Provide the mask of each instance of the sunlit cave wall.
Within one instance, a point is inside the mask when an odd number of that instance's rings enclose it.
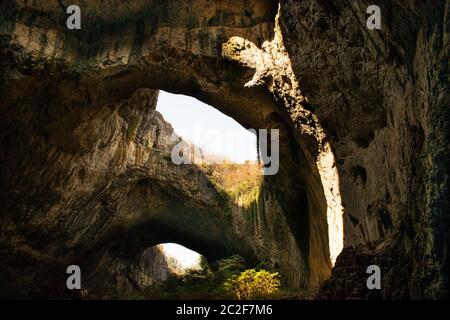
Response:
[[[226,58],[239,63],[255,70],[254,74],[244,86],[250,88],[257,87],[262,84],[268,88],[281,110],[280,114],[290,134],[282,135],[282,142],[286,148],[293,144],[296,151],[289,151],[281,154],[289,159],[284,159],[285,169],[290,173],[283,176],[284,183],[281,178],[268,184],[289,185],[285,190],[292,191],[304,187],[306,196],[297,195],[292,198],[303,203],[303,210],[307,210],[307,217],[302,216],[302,206],[297,203],[283,199],[292,206],[285,211],[290,229],[293,234],[303,233],[302,237],[307,233],[306,248],[304,239],[298,242],[299,247],[305,247],[303,261],[307,261],[307,277],[310,285],[314,286],[318,285],[329,276],[331,266],[336,260],[344,245],[344,228],[343,221],[344,207],[341,199],[339,175],[336,166],[336,160],[331,146],[328,142],[329,137],[318,119],[311,110],[304,106],[309,106],[307,97],[303,96],[301,89],[302,86],[292,68],[290,55],[284,46],[284,35],[279,23],[280,15],[275,16],[273,37],[265,41],[259,46],[247,38],[236,36],[232,37],[222,45],[222,55]],[[302,269],[303,264],[298,261],[292,264]],[[299,179],[297,184],[290,184],[289,180],[295,181]],[[296,210],[297,214],[287,213]],[[291,254],[294,260],[295,255]]]
[[[448,30],[450,5],[448,1],[397,2],[393,1],[381,1],[382,30],[368,30],[366,26],[368,1],[299,1],[287,0],[281,2],[280,22],[287,50],[295,74],[317,117],[328,134],[328,141],[336,158],[334,168],[339,176],[338,185],[344,208],[344,248],[336,263],[331,280],[324,288],[321,297],[336,298],[352,297],[367,298],[371,294],[363,284],[366,267],[371,264],[380,265],[383,276],[383,289],[377,293],[377,298],[436,298],[448,297],[449,216],[448,203],[449,88],[448,73]]]
[[[317,160],[317,163],[326,200],[327,224],[329,249],[330,259],[333,266],[342,250],[344,245],[344,225],[343,221],[344,209],[342,202],[340,191],[340,186],[339,175],[336,166],[335,157],[329,144],[325,144],[324,152],[320,154]]]

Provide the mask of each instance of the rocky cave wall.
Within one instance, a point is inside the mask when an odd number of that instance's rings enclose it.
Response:
[[[22,101],[20,113],[17,109],[5,109],[5,117],[1,120],[3,153],[0,160],[3,165],[1,184],[2,195],[1,228],[1,279],[2,295],[6,297],[48,296],[61,297],[71,294],[65,291],[65,270],[69,264],[78,264],[83,271],[84,294],[92,296],[114,293],[124,296],[134,290],[140,290],[163,278],[165,259],[156,251],[147,249],[164,242],[178,242],[197,250],[211,260],[239,254],[251,261],[257,258],[246,242],[233,231],[231,216],[223,210],[225,200],[201,170],[192,165],[179,167],[171,162],[172,147],[181,141],[172,128],[155,109],[158,92],[146,89],[136,91],[129,99],[116,104],[93,108],[86,103],[78,104],[66,96],[64,101],[32,100],[29,104]]]
[[[447,296],[448,240],[448,169],[449,147],[448,22],[449,4],[444,1],[401,2],[384,0],[379,3],[383,13],[383,29],[370,32],[365,26],[367,1],[280,1],[262,1],[231,2],[215,1],[109,1],[107,7],[100,7],[100,1],[73,1],[83,8],[83,30],[71,32],[66,29],[64,8],[56,1],[16,1],[1,4],[1,75],[2,146],[7,152],[2,153],[2,235],[5,257],[18,250],[18,256],[53,261],[54,257],[42,254],[64,251],[64,243],[75,244],[74,227],[84,230],[104,221],[93,214],[75,215],[69,220],[68,199],[60,200],[61,195],[98,197],[94,190],[105,190],[112,178],[106,173],[120,171],[104,168],[114,160],[122,164],[151,159],[139,148],[118,148],[121,152],[101,154],[102,150],[123,139],[113,139],[116,131],[103,126],[105,110],[129,97],[139,88],[161,89],[194,96],[233,117],[247,128],[281,128],[281,170],[279,176],[265,179],[268,199],[284,192],[287,196],[281,202],[289,205],[288,209],[255,211],[262,217],[268,215],[279,229],[264,228],[254,231],[247,243],[274,246],[285,270],[290,270],[294,285],[317,285],[329,276],[331,260],[345,247],[319,296],[324,298],[371,297],[364,288],[366,264],[381,264],[384,288],[374,297],[393,298],[433,298]],[[84,185],[72,185],[67,171],[59,168],[68,163],[77,165],[80,176],[99,176],[105,184],[89,189]],[[110,205],[134,185],[122,180],[123,188],[104,197],[102,215],[108,214]],[[93,146],[96,151],[80,162],[74,155]],[[87,109],[97,125],[88,122],[77,108]],[[277,240],[288,241],[286,254],[275,244]],[[101,129],[105,140],[86,139]],[[61,230],[71,231],[66,241],[60,241]],[[127,121],[132,128],[140,118],[137,114]],[[50,231],[43,238],[36,237],[43,228]],[[144,181],[147,174],[140,171],[138,181]],[[259,225],[248,222],[248,231]],[[42,147],[41,138],[53,148]],[[28,248],[32,242],[38,250]],[[50,251],[48,246],[61,247]],[[52,228],[56,223],[65,227]]]
[[[333,297],[368,296],[369,292],[364,289],[364,271],[368,264],[379,264],[383,273],[385,290],[378,296],[386,298],[428,298],[445,297],[448,293],[448,235],[449,209],[448,205],[449,139],[449,23],[450,2],[444,1],[377,1],[382,10],[382,29],[378,31],[367,30],[365,13],[370,1],[281,1],[281,21],[286,47],[301,88],[321,123],[329,134],[329,140],[335,155],[343,204],[345,208],[344,223],[344,239],[346,248],[337,262],[330,283],[325,286],[322,294]]]

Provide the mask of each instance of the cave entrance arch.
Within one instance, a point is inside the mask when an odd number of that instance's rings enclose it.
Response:
[[[86,152],[94,143],[86,136],[99,134],[96,130],[108,115],[119,112],[111,107],[127,99],[140,88],[158,89],[194,97],[216,108],[234,119],[246,128],[280,129],[280,172],[276,176],[264,178],[263,207],[256,208],[250,221],[254,226],[256,256],[276,260],[289,276],[290,282],[298,286],[317,285],[328,277],[331,269],[330,244],[339,243],[331,258],[339,251],[342,235],[339,190],[332,151],[315,138],[321,134],[320,125],[301,104],[307,105],[298,92],[297,80],[290,70],[289,58],[283,50],[283,42],[280,27],[277,23],[277,2],[255,0],[240,2],[231,7],[224,2],[211,3],[205,0],[185,1],[140,1],[134,6],[127,6],[119,1],[113,1],[107,13],[98,12],[97,1],[85,3],[83,27],[93,32],[71,33],[53,22],[60,20],[60,12],[43,3],[38,16],[26,3],[22,9],[26,14],[6,25],[13,41],[11,45],[30,61],[44,61],[49,68],[42,70],[40,63],[17,63],[26,66],[25,72],[9,72],[12,76],[4,81],[6,89],[1,92],[5,106],[13,106],[5,111],[6,122],[23,123],[24,136],[42,137],[42,145],[54,147],[67,153],[68,162],[74,154]],[[60,231],[67,235],[73,243],[83,242],[79,229],[84,231],[102,226],[105,218],[111,216],[106,194],[100,204],[90,205],[91,193],[85,198],[76,201]],[[132,197],[156,182],[139,174],[139,183],[125,190]],[[79,215],[85,211],[86,203],[99,214],[84,221],[93,222],[89,227],[79,222]],[[28,114],[36,113],[31,127],[15,110]],[[230,245],[225,236],[215,242],[227,251]],[[46,35],[59,41],[30,41]],[[336,228],[336,242],[329,235],[334,220]],[[129,242],[139,248],[140,239],[137,235]],[[55,194],[56,199],[67,186],[62,184]],[[148,227],[153,227],[137,220],[133,226]],[[199,230],[189,230],[193,242],[197,241],[195,234]],[[124,199],[119,209],[133,206]],[[116,140],[112,139],[100,143],[103,148]],[[6,17],[16,17],[14,5],[9,13]],[[55,204],[51,214],[56,214],[59,203]],[[62,178],[68,172],[57,172]],[[27,145],[31,151],[37,148],[32,145]],[[31,98],[28,92],[37,92]],[[279,215],[266,214],[279,211]],[[129,155],[124,152],[116,157]],[[133,119],[129,123],[132,128]]]
[[[270,117],[270,127],[281,130],[281,173],[272,177],[265,177],[260,199],[260,205],[252,208],[255,212],[248,213],[245,209],[237,208],[241,216],[253,215],[250,223],[243,218],[234,216],[234,224],[246,225],[248,227],[230,231],[246,242],[246,252],[242,255],[247,258],[251,256],[261,260],[271,260],[274,267],[281,265],[285,267],[290,264],[296,272],[290,272],[285,269],[289,281],[295,285],[305,286],[318,284],[328,277],[331,266],[329,247],[329,239],[326,213],[328,208],[321,189],[321,181],[309,172],[311,163],[307,161],[298,143],[290,125],[286,124],[281,116],[271,112]],[[273,242],[281,240],[285,244],[278,247],[272,244],[273,253],[267,254],[267,249],[271,244],[267,242],[255,241],[256,237],[268,237]],[[268,226],[272,221],[271,211],[276,211],[275,216],[283,221],[277,223],[280,230],[276,231]],[[242,124],[241,117],[230,112],[230,116]],[[289,235],[285,238],[278,238],[283,229]],[[233,253],[240,253],[244,251],[228,251],[229,255]],[[245,232],[253,232],[251,236],[246,237]],[[222,107],[212,106],[220,111]],[[267,124],[267,121],[262,121],[258,124]],[[226,257],[222,253],[221,258]]]
[[[270,123],[264,117],[252,127],[260,128],[264,126],[280,130],[280,170],[275,176],[265,176],[257,201],[248,208],[237,206],[231,208],[231,218],[224,214],[221,202],[212,204],[204,201],[205,194],[217,192],[199,181],[208,179],[204,174],[193,167],[183,165],[179,166],[179,174],[175,179],[143,178],[129,190],[125,199],[121,200],[121,206],[128,212],[133,212],[132,228],[116,233],[114,241],[127,244],[121,251],[138,254],[144,249],[162,242],[176,242],[203,254],[211,261],[237,254],[243,256],[246,260],[264,261],[281,270],[284,274],[288,283],[295,287],[306,287],[319,284],[329,276],[331,265],[328,240],[327,213],[327,204],[324,198],[321,182],[313,172],[311,166],[296,138],[291,126],[284,121],[282,116],[274,112],[269,114]],[[183,181],[196,181],[196,188],[203,188],[200,196],[189,193],[188,188],[182,186]],[[133,94],[127,105],[131,108],[145,100],[141,94]],[[163,175],[173,163],[169,161],[164,163],[155,161],[155,166]],[[151,89],[140,89],[135,92],[147,92],[155,97],[159,94]],[[240,123],[245,124],[238,115],[231,116]],[[220,103],[212,107],[222,110]],[[244,108],[240,105],[235,105],[236,110]],[[256,102],[256,95],[252,101]]]

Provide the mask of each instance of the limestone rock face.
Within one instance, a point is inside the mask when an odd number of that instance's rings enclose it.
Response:
[[[82,263],[90,272],[89,280],[98,279],[99,274],[130,287],[132,282],[122,281],[127,273],[140,284],[151,283],[141,271],[143,251],[161,240],[180,240],[208,256],[215,257],[237,252],[251,259],[276,261],[293,286],[318,286],[332,274],[317,297],[440,298],[448,296],[449,216],[448,198],[449,156],[449,2],[444,0],[414,2],[382,1],[382,29],[374,32],[366,28],[366,1],[268,1],[141,1],[71,1],[82,8],[82,31],[67,31],[65,7],[57,0],[31,1],[14,0],[0,3],[0,109],[1,172],[0,195],[2,286],[11,285],[11,295],[50,291],[65,281],[49,275],[64,274],[67,263]],[[249,211],[235,206],[230,216],[225,216],[217,193],[200,170],[187,166],[174,167],[167,157],[174,137],[170,127],[154,111],[157,94],[140,88],[160,89],[194,96],[238,120],[245,128],[280,128],[280,174],[265,178],[260,202]],[[379,263],[386,281],[380,293],[370,293],[364,287],[366,265]],[[102,261],[117,261],[107,272],[98,267]],[[18,290],[11,278],[28,283]],[[38,275],[31,265],[41,266]]]
[[[2,287],[9,288],[2,293],[11,297],[31,294],[58,295],[64,291],[65,268],[73,263],[79,265],[83,271],[83,284],[95,294],[107,293],[112,287],[126,292],[144,288],[165,277],[164,256],[154,250],[146,250],[160,243],[181,241],[213,259],[237,253],[250,258],[255,257],[245,244],[234,234],[230,220],[223,211],[221,196],[200,170],[192,166],[178,166],[172,163],[171,156],[172,147],[181,141],[170,126],[155,109],[158,91],[139,90],[128,99],[120,103],[99,108],[79,107],[74,110],[63,104],[54,105],[52,111],[59,116],[53,119],[39,105],[15,122],[2,121],[4,152],[0,161],[12,170],[2,170],[1,253]],[[42,117],[47,119],[42,122],[34,122]],[[7,134],[17,132],[13,138]]]
[[[139,292],[158,283],[167,279],[168,275],[171,271],[164,254],[158,246],[154,246],[145,250],[140,254],[128,259],[121,259],[116,256],[106,255],[101,258],[97,266],[98,270],[95,277],[92,277],[87,283],[89,290],[86,295],[92,297],[92,291],[96,295],[104,296],[109,294],[115,297],[125,297]]]
[[[448,205],[449,99],[449,16],[450,4],[446,1],[428,1],[399,4],[393,0],[381,4],[383,23],[382,28],[378,33],[365,29],[365,10],[368,5],[363,1],[325,3],[321,1],[285,1],[281,7],[281,22],[294,71],[319,120],[329,134],[329,141],[336,155],[342,199],[345,206],[344,223],[345,247],[350,248],[336,268],[359,263],[358,254],[350,247],[365,248],[373,252],[384,274],[400,278],[404,288],[386,288],[383,294],[394,297],[426,298],[447,296],[448,240],[449,209]],[[354,277],[354,283],[347,276],[347,290],[362,283],[365,277]],[[387,261],[381,257],[390,255],[392,260]]]

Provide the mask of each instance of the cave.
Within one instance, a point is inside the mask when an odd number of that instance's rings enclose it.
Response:
[[[449,4],[445,1],[424,2],[406,5],[383,1],[383,10],[390,13],[380,32],[367,30],[364,1],[250,1],[233,2],[198,0],[110,2],[99,11],[100,1],[78,1],[83,18],[82,30],[67,30],[64,5],[52,0],[37,2],[16,0],[0,3],[0,109],[0,191],[0,293],[9,298],[50,297],[61,298],[79,293],[85,298],[102,296],[111,285],[124,292],[141,289],[149,281],[143,266],[159,258],[149,247],[168,242],[180,243],[214,260],[236,253],[255,263],[265,261],[279,268],[292,288],[314,288],[317,299],[371,298],[396,299],[432,299],[448,297],[448,208],[449,142],[448,21]],[[194,165],[175,165],[170,159],[173,129],[156,110],[159,90],[193,97],[221,111],[248,129],[279,129],[280,168],[277,174],[264,176],[258,199],[249,208],[229,204],[229,214],[223,213],[224,201],[206,174]],[[85,291],[69,293],[65,285],[67,265],[81,266]],[[384,276],[382,289],[375,295],[365,286],[367,266],[380,265]]]

